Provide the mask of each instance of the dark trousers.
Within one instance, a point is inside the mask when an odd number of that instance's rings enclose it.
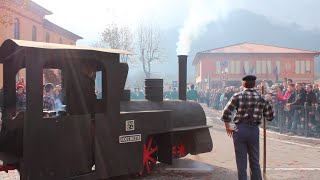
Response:
[[[250,170],[251,180],[262,180],[261,171],[259,161],[259,130],[258,126],[242,124],[238,124],[236,130],[233,135],[234,146],[235,150],[236,159],[238,175],[238,179],[241,180],[247,180],[247,155],[249,155]]]

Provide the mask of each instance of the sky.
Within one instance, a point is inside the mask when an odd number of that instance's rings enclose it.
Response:
[[[109,23],[114,22],[124,25],[128,25],[133,28],[140,22],[144,22],[151,21],[156,24],[165,28],[169,28],[178,23],[178,19],[182,19],[186,12],[175,15],[176,20],[172,18],[171,12],[177,11],[177,9],[179,2],[172,3],[171,0],[134,0],[136,1],[128,0],[68,0],[34,0],[34,1],[52,12],[53,14],[45,17],[54,23],[83,37],[85,39],[77,42],[82,45],[90,45],[92,41],[97,40],[100,34]]]
[[[128,25],[134,29],[137,24],[141,22],[151,22],[158,25],[164,29],[173,27],[177,27],[177,31],[181,31],[181,29],[189,18],[198,15],[203,18],[202,12],[211,12],[215,14],[223,8],[223,12],[219,14],[219,18],[223,18],[227,16],[230,11],[241,8],[270,18],[275,23],[295,23],[306,29],[318,31],[320,28],[320,19],[317,11],[320,6],[320,0],[229,0],[88,0],[34,0],[34,1],[54,13],[46,18],[58,25],[83,37],[85,39],[78,41],[78,44],[88,46],[99,39],[101,33],[108,23],[115,22],[124,25]],[[217,5],[216,1],[223,2],[223,6]],[[217,18],[212,18],[207,21],[213,21]],[[205,10],[201,9],[205,6]]]

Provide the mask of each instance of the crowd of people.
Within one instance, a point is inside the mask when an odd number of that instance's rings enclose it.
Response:
[[[265,80],[255,88],[262,94],[261,84],[264,86],[265,99],[272,103],[275,113],[275,119],[269,125],[280,128],[289,135],[303,135],[320,137],[320,93],[318,84],[309,84],[297,82],[293,82],[292,79],[284,79],[283,83],[268,84]],[[217,110],[222,110],[230,99],[235,93],[243,90],[243,87],[228,86],[223,88],[205,89],[207,90],[198,89],[196,90],[194,85],[191,85],[187,91],[187,100],[192,100],[200,103],[204,103],[209,107],[211,107]],[[61,90],[61,85],[55,85],[48,83],[43,86],[43,109],[49,111],[53,111],[60,108],[64,99],[64,96]],[[16,84],[16,106],[18,111],[24,110],[26,107],[26,84],[21,76]],[[164,99],[171,100],[178,100],[178,92],[176,88],[174,88],[164,92]],[[144,99],[145,95],[143,90],[136,88],[131,91],[131,99],[135,100],[140,99]]]
[[[59,109],[62,107],[62,103],[64,99],[64,95],[61,91],[62,89],[61,85],[56,85],[55,87],[52,83],[48,83],[43,86],[43,110],[46,111],[54,111]],[[18,82],[16,84],[16,105],[17,111],[25,111],[26,105],[26,84],[23,77],[20,77]]]
[[[320,137],[320,99],[319,84],[313,84],[294,82],[290,79],[285,78],[283,83],[277,83],[270,85],[265,80],[260,84],[255,87],[261,94],[262,92],[261,84],[264,86],[265,99],[272,103],[275,114],[275,119],[268,125],[276,127],[289,135],[302,135]],[[198,90],[199,96],[197,100],[200,103],[206,103],[208,107],[211,107],[218,110],[222,110],[234,93],[241,91],[243,87],[227,86],[229,87],[203,90]]]

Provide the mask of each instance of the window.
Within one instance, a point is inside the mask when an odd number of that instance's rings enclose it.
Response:
[[[102,99],[102,71],[97,71],[96,73],[95,86],[95,90],[97,97],[97,99]]]
[[[262,71],[261,72],[262,74],[266,74],[267,72],[267,61],[265,60],[260,61],[262,62],[261,65],[261,69]]]
[[[14,39],[19,39],[20,37],[20,23],[18,18],[15,18],[14,21]]]
[[[65,87],[61,87],[62,81],[62,73],[60,69],[43,69],[43,80],[44,78],[43,85],[43,109],[49,111],[62,110],[64,106],[63,103],[65,99],[63,88]],[[46,89],[45,85],[49,83],[51,83],[50,88],[51,86],[50,90],[49,88]],[[53,96],[53,100],[49,97]]]
[[[230,74],[236,74],[236,70],[235,61],[230,61],[230,65],[231,71],[230,69]]]
[[[309,60],[305,60],[307,61],[301,60],[303,61],[295,61],[295,73],[298,74],[311,74],[311,61]]]
[[[50,41],[50,36],[48,32],[46,32],[46,42],[49,43]]]
[[[250,68],[249,61],[244,61],[244,67],[246,74],[250,74],[251,72],[250,73]]]
[[[305,74],[306,66],[305,65],[305,61],[300,61],[300,72],[301,74]]]
[[[236,74],[241,74],[241,61],[236,61],[235,66],[236,64]]]
[[[216,61],[216,74],[221,74],[221,70],[220,65],[221,61]]]
[[[273,71],[272,66],[271,60],[268,60],[267,63],[268,74],[272,74]]]
[[[198,62],[196,65],[196,76],[199,77],[200,75],[200,63],[202,62]]]
[[[300,61],[295,61],[295,72],[296,74],[300,74]]]
[[[305,64],[306,68],[306,73],[311,74],[311,62],[312,61],[308,60],[306,62],[306,66]]]
[[[36,35],[37,37],[37,29],[34,25],[32,28],[32,41],[36,41],[37,40]]]
[[[63,41],[61,37],[59,40],[60,45],[61,44],[63,44]]]
[[[281,71],[280,61],[276,61],[277,73],[280,74],[281,73],[280,69]]]
[[[256,61],[256,74],[261,74],[262,70],[261,72],[261,63],[262,65],[261,61]]]
[[[19,70],[16,75],[16,111],[18,112],[27,110],[26,109],[26,78],[25,80],[26,74],[26,70],[27,69],[23,68]]]

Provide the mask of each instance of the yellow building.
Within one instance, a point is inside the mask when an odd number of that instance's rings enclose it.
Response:
[[[7,39],[15,39],[35,41],[53,43],[75,45],[78,40],[83,38],[53,23],[49,21],[44,17],[47,15],[51,15],[52,12],[30,0],[0,0],[0,45]],[[2,88],[3,80],[2,73],[3,75],[3,68],[0,64],[0,88]],[[25,73],[23,70],[19,72],[18,76],[25,77]]]

